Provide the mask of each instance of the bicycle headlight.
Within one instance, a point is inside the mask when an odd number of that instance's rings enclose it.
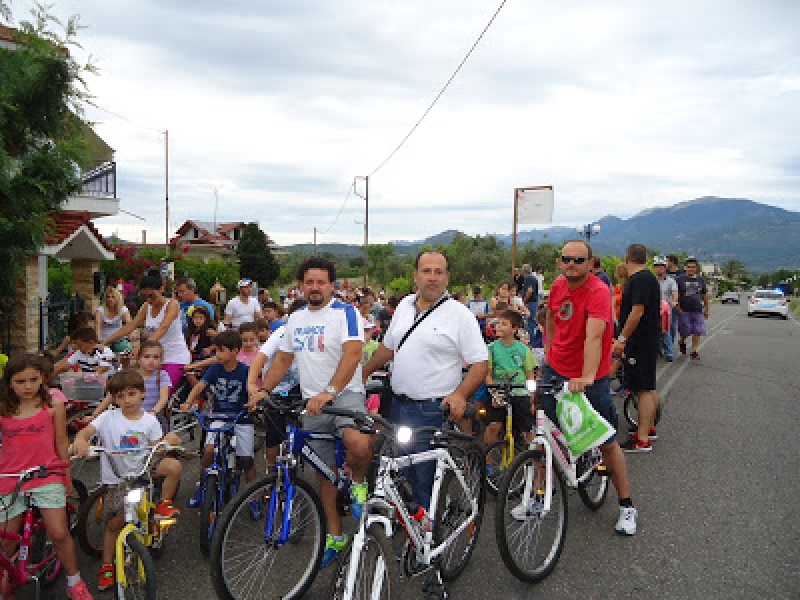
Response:
[[[412,428],[405,426],[400,426],[396,431],[396,439],[399,444],[407,444],[411,441],[412,437]]]
[[[527,390],[528,392],[533,393],[536,391],[537,387],[536,381],[534,380],[526,380],[526,384]]]
[[[125,498],[125,502],[132,504],[137,504],[141,501],[143,492],[141,488],[135,488],[137,489],[132,489],[127,492]]]

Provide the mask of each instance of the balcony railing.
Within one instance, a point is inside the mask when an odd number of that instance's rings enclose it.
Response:
[[[83,185],[81,195],[86,196],[112,198],[116,198],[116,162],[112,161],[103,163],[82,175]]]

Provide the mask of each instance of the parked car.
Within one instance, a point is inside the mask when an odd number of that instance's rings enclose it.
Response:
[[[784,319],[788,319],[788,302],[783,292],[779,290],[769,290],[759,289],[752,294],[749,300],[747,313],[749,317],[757,314],[776,315],[780,316]]]
[[[731,303],[740,304],[740,297],[739,292],[729,291],[724,293],[721,297],[720,302],[724,304],[727,303]]]

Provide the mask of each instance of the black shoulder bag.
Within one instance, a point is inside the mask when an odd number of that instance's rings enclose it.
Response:
[[[445,294],[432,306],[417,318],[401,339],[394,351],[396,354],[410,335],[419,324],[437,308],[449,299],[449,294]]]

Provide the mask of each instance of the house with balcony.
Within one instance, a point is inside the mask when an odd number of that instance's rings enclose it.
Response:
[[[113,149],[88,126],[75,117],[82,128],[89,149],[90,167],[81,173],[82,187],[78,193],[64,200],[60,210],[46,216],[50,226],[43,245],[35,255],[28,256],[24,265],[22,281],[6,315],[5,328],[0,322],[0,352],[36,351],[55,341],[55,330],[59,336],[74,304],[54,310],[48,290],[48,260],[52,258],[71,262],[73,278],[72,296],[81,300],[85,309],[92,310],[97,306],[99,298],[94,286],[94,275],[99,269],[99,261],[113,259],[115,255],[93,223],[94,219],[116,215],[119,211],[119,200],[116,193],[116,165]],[[14,29],[0,25],[0,47],[14,50],[16,46]]]

